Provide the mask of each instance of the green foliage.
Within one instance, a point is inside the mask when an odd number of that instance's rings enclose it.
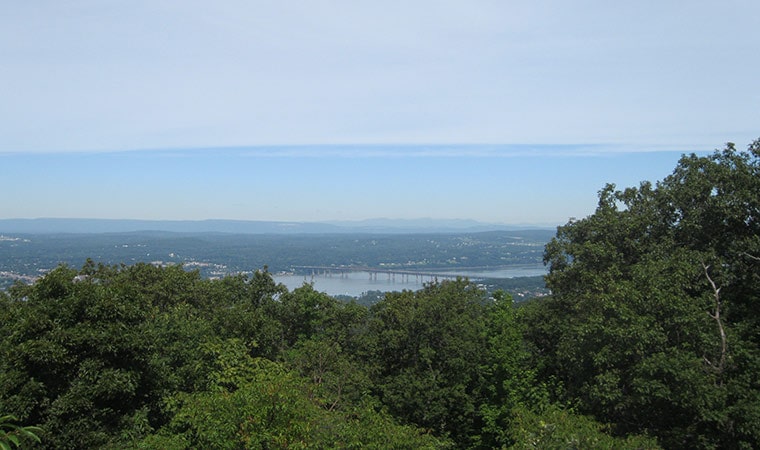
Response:
[[[278,315],[283,327],[284,344],[288,347],[292,346],[300,339],[306,339],[325,332],[328,324],[338,307],[337,301],[331,297],[315,290],[308,283],[303,286],[283,295],[280,300]]]
[[[212,305],[208,312],[216,334],[225,339],[236,338],[244,340],[252,355],[276,359],[284,345],[283,334],[283,325],[278,319],[279,302],[276,300],[288,290],[282,285],[276,284],[267,271],[256,271],[251,281],[244,275],[226,277],[220,280],[209,281],[202,286],[205,291],[203,295],[209,299],[208,303]]]
[[[77,272],[64,266],[52,272],[30,290],[24,308],[16,308],[4,344],[5,348],[0,376],[4,406],[14,411],[25,421],[43,424],[45,444],[59,448],[95,446],[107,439],[121,416],[131,411],[150,390],[149,369],[145,356],[149,353],[150,343],[140,331],[140,325],[149,313],[148,304],[140,299],[127,297],[111,285],[77,277]]]
[[[217,358],[211,389],[190,394],[178,394],[170,399],[170,408],[174,413],[170,423],[155,434],[146,437],[138,446],[144,448],[255,448],[442,448],[445,444],[429,435],[421,434],[415,429],[394,424],[389,418],[366,406],[351,409],[343,413],[329,412],[310,398],[311,384],[277,363],[264,359],[247,357],[243,346],[239,342],[229,341],[208,348]]]
[[[38,427],[32,426],[22,426],[17,424],[18,419],[12,415],[0,415],[0,450],[10,450],[12,445],[18,448],[22,447],[22,444],[26,442],[35,442],[40,443],[41,441],[38,435],[42,430]]]
[[[487,352],[479,369],[485,380],[485,398],[479,408],[482,422],[481,430],[477,442],[480,447],[494,448],[506,446],[514,442],[508,431],[514,416],[513,410],[518,407],[540,408],[549,404],[548,389],[537,379],[535,369],[531,366],[530,355],[526,347],[522,336],[525,331],[510,296],[501,290],[493,294],[493,303],[489,305],[486,316]]]
[[[42,448],[218,448],[303,447],[307,446],[360,448],[442,448],[448,443],[410,426],[399,426],[368,394],[371,385],[364,362],[357,358],[358,338],[365,328],[368,310],[354,303],[339,303],[308,285],[290,292],[275,283],[266,271],[218,280],[201,280],[195,272],[144,265],[110,267],[88,262],[79,272],[62,265],[30,287],[18,286],[2,296],[0,333],[0,406],[21,417],[24,422],[41,424]]]
[[[556,407],[552,407],[538,413],[524,407],[518,407],[513,410],[513,420],[508,432],[515,444],[508,448],[515,449],[589,449],[630,450],[653,449],[659,448],[656,440],[651,438],[639,436],[629,436],[625,438],[617,438],[607,434],[607,427],[586,416],[582,416]]]
[[[567,389],[566,400],[577,401],[582,409],[613,424],[615,433],[646,432],[656,435],[665,446],[710,448],[716,446],[756,447],[760,442],[754,430],[760,429],[756,411],[760,411],[756,394],[760,384],[749,380],[758,363],[758,310],[760,291],[756,258],[760,251],[760,145],[756,141],[747,152],[736,151],[732,144],[708,157],[684,156],[672,175],[653,187],[650,183],[620,191],[609,185],[599,193],[599,206],[593,215],[559,228],[556,238],[547,245],[545,259],[552,267],[547,282],[555,298],[527,308],[528,336],[536,352],[542,352],[538,366],[543,377],[558,377]]]
[[[286,365],[313,383],[309,396],[328,410],[338,410],[350,405],[362,403],[370,390],[371,384],[365,362],[359,357],[360,339],[364,331],[368,314],[367,309],[354,302],[344,303],[338,302],[322,293],[318,293],[309,285],[304,285],[287,295],[283,296],[281,320],[286,324],[301,323],[295,327],[290,326],[291,339],[294,331],[299,337],[292,341],[293,345],[282,353],[281,357]]]
[[[308,396],[316,403],[329,410],[340,410],[351,405],[361,403],[371,388],[371,383],[365,367],[351,355],[345,352],[339,343],[324,338],[301,341],[284,355],[285,362],[304,378],[310,380],[312,384]]]
[[[373,383],[380,398],[393,414],[408,422],[442,435],[449,435],[460,445],[465,444],[475,430],[483,379],[478,369],[487,345],[485,333],[485,293],[465,279],[429,284],[419,292],[390,293],[372,308],[373,317],[369,325],[370,336],[367,352],[374,357]]]

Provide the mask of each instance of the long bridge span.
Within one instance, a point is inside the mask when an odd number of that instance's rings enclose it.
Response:
[[[381,268],[362,266],[292,266],[295,272],[300,273],[311,273],[312,277],[320,275],[329,277],[334,274],[341,277],[347,277],[350,272],[365,272],[369,274],[369,278],[373,280],[377,279],[378,274],[387,275],[389,280],[394,280],[397,275],[401,277],[402,281],[410,280],[412,276],[417,280],[423,280],[428,279],[432,281],[439,279],[455,279],[461,275],[446,273],[439,273],[427,271],[403,269]]]

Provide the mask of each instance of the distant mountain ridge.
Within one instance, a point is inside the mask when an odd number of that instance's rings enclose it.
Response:
[[[157,231],[183,233],[277,234],[335,234],[358,233],[442,233],[532,229],[547,229],[553,227],[536,225],[517,225],[491,224],[471,220],[405,219],[399,220],[382,218],[356,221],[310,222],[227,220],[219,219],[197,220],[164,220],[41,218],[37,219],[0,219],[0,233],[18,233],[41,234],[64,233],[118,233],[142,231]]]

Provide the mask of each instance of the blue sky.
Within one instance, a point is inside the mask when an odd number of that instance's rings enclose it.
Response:
[[[75,217],[203,220],[209,218],[302,221],[357,220],[382,217],[397,218],[464,218],[496,223],[546,225],[562,224],[570,217],[582,217],[594,211],[597,191],[610,181],[621,187],[638,185],[640,180],[659,180],[671,172],[680,156],[679,152],[612,152],[609,146],[590,147],[584,150],[574,146],[446,146],[373,146],[268,147],[117,152],[4,154],[0,158],[0,191],[5,192],[2,202],[5,217]]]
[[[408,218],[461,218],[510,223],[557,223],[593,212],[597,191],[608,181],[624,186],[667,176],[682,152],[707,152],[733,140],[741,148],[760,135],[760,60],[759,3],[753,0],[604,2],[600,1],[304,1],[45,1],[0,3],[0,217],[86,217],[168,219],[354,220],[375,217]]]

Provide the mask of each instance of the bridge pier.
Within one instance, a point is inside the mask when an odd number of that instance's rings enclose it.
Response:
[[[300,269],[304,271],[306,275],[310,274],[313,282],[315,277],[322,276],[328,278],[332,278],[334,274],[343,279],[349,279],[351,272],[359,272],[363,271],[368,272],[368,280],[373,281],[378,281],[378,274],[386,273],[388,283],[396,283],[397,279],[395,275],[399,275],[398,281],[401,283],[410,283],[423,284],[427,282],[438,282],[438,280],[451,280],[456,279],[456,275],[444,274],[438,274],[425,271],[405,270],[403,268],[395,269],[343,266],[294,266],[294,269]],[[414,280],[412,280],[412,275],[414,275]]]

